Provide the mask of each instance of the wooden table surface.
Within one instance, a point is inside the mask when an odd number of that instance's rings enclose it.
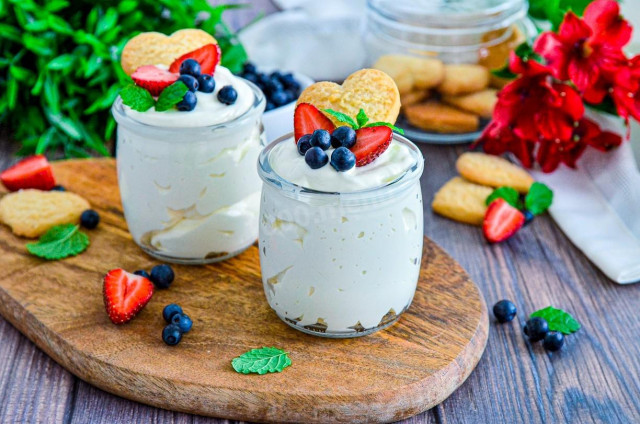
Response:
[[[467,146],[448,147],[421,145],[426,162],[422,184],[425,203],[425,234],[447,250],[468,272],[480,288],[490,308],[498,299],[509,298],[518,306],[518,318],[511,323],[500,325],[492,321],[487,348],[477,368],[463,385],[446,401],[429,411],[404,421],[408,423],[632,423],[640,421],[640,285],[619,286],[606,278],[562,233],[555,223],[547,216],[540,217],[507,242],[491,246],[486,243],[479,228],[458,224],[434,215],[429,207],[434,191],[455,174],[454,161]],[[225,421],[162,410],[120,398],[97,389],[75,377],[58,365],[0,317],[0,423],[28,422],[39,423],[221,423]],[[540,344],[530,345],[523,335],[522,328],[526,315],[549,304],[571,312],[584,326],[579,332],[567,338],[562,351],[552,354],[546,353]],[[269,13],[276,9],[268,0],[252,1],[253,9],[227,14],[236,27],[249,20],[260,10]],[[14,161],[16,146],[3,137],[0,141],[0,170]]]

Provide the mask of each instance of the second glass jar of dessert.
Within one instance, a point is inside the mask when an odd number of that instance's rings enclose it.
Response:
[[[384,71],[394,78],[402,96],[403,111],[398,122],[410,139],[435,143],[455,143],[475,140],[491,117],[497,91],[508,81],[495,76],[490,72],[506,65],[510,52],[537,33],[532,21],[527,17],[528,3],[524,0],[470,0],[448,1],[382,0],[367,0],[367,9],[363,37],[367,53],[367,65]]]
[[[220,261],[239,254],[256,241],[258,233],[258,216],[260,192],[262,184],[255,167],[259,153],[266,141],[261,118],[265,108],[265,97],[256,86],[231,74],[227,69],[220,67],[216,70],[216,93],[198,93],[198,102],[194,111],[136,112],[124,105],[119,97],[113,105],[112,112],[118,124],[117,139],[117,162],[119,187],[128,228],[134,240],[145,252],[159,259],[174,263],[199,264]],[[226,85],[232,85],[237,91],[237,101],[231,105],[222,104],[216,98],[217,90]]]
[[[392,325],[410,305],[415,292],[420,270],[423,244],[423,209],[420,182],[424,161],[419,149],[404,137],[394,134],[391,146],[372,164],[343,173],[336,172],[328,165],[320,170],[310,170],[298,155],[292,135],[285,136],[268,145],[260,155],[258,170],[264,182],[261,202],[259,246],[263,285],[269,305],[284,322],[301,331],[318,336],[339,338],[363,336]],[[285,170],[295,175],[297,163],[301,173],[327,188],[323,191],[306,188],[304,183],[295,183],[284,177]],[[331,180],[342,186],[341,191],[330,190]],[[366,184],[374,179],[381,184]]]

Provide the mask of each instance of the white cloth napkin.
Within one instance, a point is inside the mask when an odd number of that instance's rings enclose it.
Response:
[[[593,149],[587,149],[579,161],[577,171],[564,166],[553,173],[549,174],[534,172],[534,177],[549,186],[554,192],[554,201],[549,210],[552,217],[571,241],[599,268],[612,280],[620,284],[640,282],[640,174],[629,141],[625,141],[619,148],[604,154]],[[589,114],[602,127],[626,135],[626,130],[619,121],[599,115]]]

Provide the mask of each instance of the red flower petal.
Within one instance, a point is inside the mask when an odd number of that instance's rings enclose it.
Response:
[[[570,86],[563,83],[554,83],[553,87],[559,94],[563,101],[561,106],[562,110],[570,116],[573,121],[578,121],[584,114],[584,106],[583,101],[579,93]]]
[[[592,29],[594,34],[593,38],[594,42],[598,43],[607,44],[612,46],[621,47],[627,44],[631,38],[632,28],[630,24],[620,16],[620,11],[618,3],[612,0],[596,0],[588,5],[584,12],[584,20]]]
[[[570,11],[565,14],[564,19],[560,26],[558,34],[560,39],[564,44],[573,45],[582,42],[587,39],[592,35],[592,30],[587,24],[571,11]]]
[[[546,173],[552,172],[559,166],[560,162],[560,156],[558,150],[558,144],[554,142],[548,140],[544,140],[540,142],[536,156],[536,160],[541,167],[541,170]]]
[[[569,62],[568,71],[569,79],[574,83],[579,90],[583,91],[594,84],[597,80],[599,76],[599,67],[589,58],[583,58],[575,57]]]
[[[563,141],[571,139],[574,129],[573,122],[563,111],[547,108],[540,110],[535,116],[535,121],[539,129],[539,132],[542,138],[550,140],[559,140]]]
[[[568,79],[566,70],[570,54],[570,47],[561,41],[558,37],[558,35],[552,32],[543,32],[536,40],[533,46],[534,51],[544,57],[547,63],[548,68],[550,68],[554,76],[559,79],[564,80]]]

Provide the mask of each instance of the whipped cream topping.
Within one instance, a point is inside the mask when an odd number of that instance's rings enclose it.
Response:
[[[200,127],[209,126],[231,121],[245,113],[254,102],[254,95],[248,84],[242,79],[235,76],[225,67],[217,66],[214,75],[214,79],[216,84],[214,92],[210,93],[196,92],[197,102],[195,109],[188,112],[182,112],[175,109],[159,112],[152,108],[144,112],[135,111],[124,104],[125,114],[135,120],[148,125],[164,127]],[[217,92],[226,85],[233,85],[238,95],[236,102],[232,105],[223,104],[217,98]]]
[[[298,153],[293,137],[275,146],[269,156],[270,165],[277,174],[284,179],[299,186],[319,191],[332,192],[353,192],[383,186],[401,177],[416,161],[415,156],[408,147],[393,138],[388,149],[372,162],[362,167],[354,167],[344,172],[338,172],[329,164],[317,169],[310,168],[306,162],[304,156]],[[334,149],[330,148],[326,152],[330,159]]]

